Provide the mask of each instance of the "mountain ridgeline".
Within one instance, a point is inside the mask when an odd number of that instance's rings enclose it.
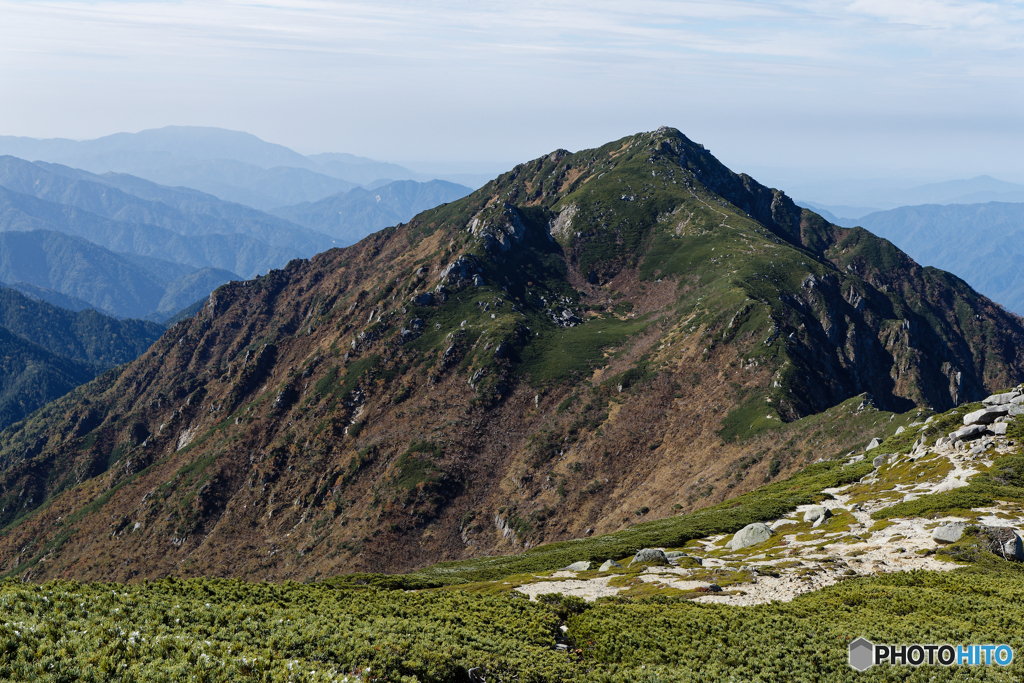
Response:
[[[73,312],[33,299],[14,289],[0,287],[0,345],[3,359],[0,365],[0,429],[24,418],[45,404],[64,395],[110,368],[137,359],[160,335],[165,328],[154,323],[140,320],[119,320],[103,315],[92,309]]]
[[[996,300],[1018,314],[1024,312],[1024,276],[1019,265],[1024,257],[1024,203],[989,202],[984,204],[906,206],[890,210],[871,213],[858,219],[838,219],[837,223],[847,226],[861,226],[880,236],[888,239],[919,261],[957,272],[979,291]]]
[[[326,197],[318,201],[278,208],[271,213],[313,230],[329,235],[337,239],[341,245],[349,245],[378,230],[398,224],[423,211],[463,197],[471,192],[468,187],[440,180],[421,183],[409,180],[393,182],[371,190],[359,188]]]
[[[662,517],[727,499],[824,456],[868,442],[874,423],[823,419],[820,414],[843,403],[844,411],[946,409],[1024,380],[1024,323],[950,274],[918,265],[892,244],[861,229],[842,229],[795,205],[787,196],[723,167],[708,151],[673,129],[660,129],[576,153],[558,151],[513,169],[463,199],[428,211],[359,242],[217,290],[197,315],[175,325],[139,359],[56,401],[0,435],[0,566],[11,576],[123,579],[167,575],[228,575],[264,579],[310,579],[355,570],[396,571],[621,529],[644,517]]]
[[[98,175],[60,165],[25,161],[9,156],[0,159],[0,231],[52,230],[78,236],[110,250],[173,261],[198,268],[215,267],[249,277],[300,256],[309,256],[334,245],[329,237],[248,207],[225,202],[196,190],[165,187],[132,176],[116,174]]]

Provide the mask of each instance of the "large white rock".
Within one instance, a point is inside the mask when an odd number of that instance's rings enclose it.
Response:
[[[599,571],[602,572],[606,572],[614,568],[622,568],[621,564],[614,560],[608,559],[600,566]]]
[[[727,545],[727,547],[734,551],[761,543],[769,539],[773,534],[772,529],[765,524],[760,522],[747,525],[737,532]]]
[[[659,549],[646,548],[641,550],[636,553],[633,559],[630,563],[630,566],[637,563],[648,564],[669,565],[668,559],[663,550]]]
[[[1010,527],[999,527],[985,526],[980,529],[980,536],[989,541],[989,550],[998,555],[1002,555],[1006,560],[1019,561],[1024,560],[1024,545],[1016,530]]]
[[[964,528],[968,526],[968,522],[952,522],[936,528],[932,531],[932,539],[937,542],[944,543],[954,543],[962,537]]]
[[[571,571],[588,571],[591,567],[591,561],[577,561],[565,567],[564,570]]]
[[[1005,436],[1007,433],[1008,423],[997,423],[990,426],[990,431],[996,436]]]
[[[832,512],[823,506],[818,505],[812,506],[807,509],[804,514],[804,522],[819,522],[832,516]]]
[[[974,411],[964,416],[963,420],[963,424],[967,426],[979,424],[991,424],[998,418],[1007,415],[1010,410],[1009,404],[1004,405],[992,406]]]
[[[1018,390],[1005,393],[995,394],[990,396],[983,400],[983,403],[987,405],[999,405],[1011,403],[1014,399],[1023,398]]]
[[[971,425],[956,431],[949,434],[949,438],[953,440],[968,440],[980,437],[988,432],[986,425]]]
[[[866,451],[869,451],[880,446],[881,444],[881,440],[877,438],[873,438],[866,447]]]

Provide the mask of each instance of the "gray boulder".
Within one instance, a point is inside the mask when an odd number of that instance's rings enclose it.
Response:
[[[769,539],[773,534],[772,530],[766,524],[758,522],[746,526],[737,532],[727,545],[727,547],[734,551],[761,543]]]
[[[1005,436],[1007,433],[1008,423],[997,423],[990,426],[990,430],[994,436]]]
[[[991,552],[1008,560],[1017,561],[1024,561],[1024,544],[1014,528],[1007,527],[981,526],[978,531],[978,536],[987,546]]]
[[[1024,415],[1024,404],[1011,404],[1008,414],[1009,416],[1014,417],[1021,415]]]
[[[819,505],[815,506],[811,506],[804,514],[804,522],[812,522],[818,525],[826,519],[832,517],[832,511],[822,506]]]
[[[591,561],[577,561],[565,567],[564,570],[571,571],[588,571],[591,567]]]
[[[881,444],[881,440],[877,438],[873,438],[866,447],[866,451],[869,451],[880,446]]]
[[[1019,391],[1012,391],[1007,393],[995,394],[984,399],[983,403],[987,405],[998,405],[1009,404],[1015,399],[1022,397]]]
[[[892,456],[892,454],[880,454],[874,458],[872,462],[874,467],[877,468],[887,463]]]
[[[631,567],[634,564],[646,564],[669,565],[668,559],[663,550],[648,548],[637,552],[630,564]]]
[[[847,467],[854,464],[861,462],[865,459],[865,455],[858,455],[853,457],[842,466]]]
[[[614,568],[622,568],[622,565],[616,561],[608,559],[600,566],[599,571],[602,572],[606,572]]]
[[[1001,540],[1002,548],[1002,554],[1005,559],[1016,561],[1024,561],[1024,543],[1019,535],[1009,530],[1012,534],[1007,538]]]
[[[966,522],[952,522],[936,528],[932,531],[932,539],[937,542],[942,543],[954,543],[962,538],[963,530],[970,524]]]
[[[963,417],[963,425],[985,425],[993,423],[998,418],[1007,415],[1010,410],[1009,403],[1005,405],[998,405],[985,408],[969,413]]]
[[[950,433],[949,438],[953,440],[969,440],[981,437],[988,432],[986,425],[972,425]]]

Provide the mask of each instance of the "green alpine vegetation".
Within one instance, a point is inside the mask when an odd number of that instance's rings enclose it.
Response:
[[[722,505],[634,527],[626,532],[539,548],[517,557],[443,564],[409,575],[350,575],[313,583],[257,583],[223,579],[158,580],[128,583],[83,583],[62,580],[36,584],[8,580],[0,584],[0,676],[6,680],[79,681],[378,681],[442,683],[481,680],[688,683],[700,681],[1006,681],[1018,679],[1021,666],[877,666],[861,674],[847,665],[848,643],[861,636],[875,643],[1008,644],[1018,653],[1024,645],[1020,631],[1022,567],[980,547],[971,531],[942,553],[962,566],[950,572],[918,571],[853,577],[791,600],[746,607],[693,602],[692,596],[614,596],[591,601],[550,592],[532,600],[510,588],[527,580],[545,580],[544,570],[587,557],[617,556],[646,544],[676,545],[709,534],[733,531],[750,520],[769,520],[788,514],[796,506],[830,497],[825,491],[863,480],[875,469],[867,460],[852,464],[833,458]],[[996,459],[998,476],[1014,471],[1019,454]],[[432,444],[418,444],[402,457],[434,450]]]

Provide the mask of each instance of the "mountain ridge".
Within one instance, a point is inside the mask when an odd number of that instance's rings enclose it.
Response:
[[[116,320],[91,309],[75,312],[32,299],[16,290],[0,286],[0,345],[2,360],[0,364],[0,428],[5,428],[29,415],[42,406],[64,395],[110,368],[133,360],[144,352],[163,332],[163,326],[140,320]]]
[[[84,141],[61,139],[45,140],[0,136],[0,153],[31,160],[61,164],[99,174],[129,174],[165,185],[190,187],[262,210],[320,199],[343,190],[384,180],[390,182],[401,180],[429,181],[435,179],[478,185],[491,177],[452,168],[434,173],[417,172],[403,166],[343,153],[324,153],[305,156],[281,145],[266,142],[248,133],[217,128],[180,126],[120,134]]]
[[[904,207],[872,213],[857,219],[840,219],[838,223],[851,227],[858,224],[890,240],[917,260],[959,274],[981,292],[998,301],[1018,315],[1024,313],[1024,281],[1017,266],[1024,255],[1024,203],[987,202],[982,204],[922,205]]]
[[[318,201],[276,208],[271,213],[313,230],[329,235],[339,240],[339,247],[354,243],[373,232],[403,222],[427,209],[459,199],[472,191],[467,187],[439,180],[422,183],[405,179],[371,189],[357,188],[326,197]]]
[[[849,400],[890,410],[919,405],[944,410],[1021,379],[1024,325],[954,276],[918,265],[891,244],[865,231],[834,226],[770,188],[728,170],[703,148],[673,129],[659,129],[572,154],[561,150],[517,167],[470,195],[364,239],[254,279],[221,286],[196,316],[175,325],[140,359],[55,402],[0,437],[0,502],[28,490],[41,507],[4,505],[0,558],[5,571],[27,577],[119,578],[206,574],[301,580],[350,570],[403,570],[442,560],[521,551],[535,544],[621,529],[644,515],[663,516],[730,498],[819,457],[866,441],[865,434],[837,428],[792,432],[802,420]]]
[[[0,283],[22,283],[42,291],[50,290],[86,303],[106,314],[128,318],[157,318],[172,314],[195,300],[195,283],[203,282],[212,288],[238,277],[226,270],[187,268],[186,274],[172,280],[146,267],[146,261],[122,256],[79,237],[49,230],[12,231],[0,231]]]

